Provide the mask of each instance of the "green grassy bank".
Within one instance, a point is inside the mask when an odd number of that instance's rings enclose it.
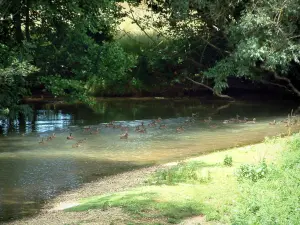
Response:
[[[290,137],[266,139],[263,143],[213,153],[176,164],[168,166],[152,175],[145,184],[125,192],[121,192],[108,195],[98,196],[82,200],[80,205],[66,210],[67,211],[81,211],[100,208],[107,211],[112,207],[120,207],[130,214],[131,219],[128,224],[182,224],[194,218],[198,218],[198,224],[250,224],[254,225],[263,224],[299,224],[300,218],[300,135],[296,134]]]

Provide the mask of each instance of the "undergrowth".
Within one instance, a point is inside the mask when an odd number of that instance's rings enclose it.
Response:
[[[212,166],[214,165],[209,165],[203,162],[200,162],[196,161],[194,162],[182,162],[177,165],[170,168],[160,170],[151,176],[147,182],[149,184],[156,184],[154,185],[163,184],[167,184],[169,185],[179,183],[202,183],[209,182],[211,179],[211,175],[209,170],[202,170],[202,168]]]
[[[249,164],[244,164],[239,167],[236,174],[239,181],[242,181],[246,179],[250,180],[254,182],[258,181],[258,180],[263,178],[267,175],[268,171],[268,167],[266,162],[267,161],[263,160],[258,164],[257,165]]]
[[[230,156],[226,155],[224,159],[223,164],[226,166],[232,166],[233,161],[232,156]]]
[[[267,173],[260,172],[252,176],[252,172],[257,170],[257,168],[261,168],[261,172],[265,170],[266,166],[262,166],[245,170],[248,175],[244,177],[250,177],[249,181],[241,183],[242,193],[236,208],[233,211],[232,220],[232,224],[237,225],[273,225],[300,224],[300,173],[300,135],[298,134],[293,136],[291,140],[287,144],[281,155],[281,159]],[[266,177],[263,179],[258,179],[258,178]]]

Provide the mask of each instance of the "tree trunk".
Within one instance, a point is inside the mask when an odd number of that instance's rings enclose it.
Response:
[[[15,38],[18,43],[21,43],[24,37],[23,36],[22,30],[21,27],[22,26],[21,19],[21,0],[14,0],[14,4],[15,6],[13,16],[14,25],[15,33]]]
[[[30,41],[30,18],[29,14],[30,10],[30,0],[26,0],[26,6],[25,11],[26,9],[25,13],[26,17],[25,26],[25,30],[26,40],[29,41]]]

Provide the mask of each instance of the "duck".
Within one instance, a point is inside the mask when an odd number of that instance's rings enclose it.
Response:
[[[276,125],[277,123],[277,121],[275,120],[271,122],[269,122],[269,125]]]
[[[225,120],[224,119],[223,124],[229,124],[230,122],[230,120]]]
[[[67,135],[67,139],[70,140],[74,139],[74,136],[73,138],[72,133],[70,133],[68,137]]]
[[[176,131],[177,133],[182,132],[186,129],[183,128],[183,126],[179,126],[181,127],[176,128]]]
[[[79,142],[77,142],[77,143],[72,145],[72,148],[77,148],[81,146]]]
[[[144,129],[140,129],[136,132],[142,133],[146,133],[146,128],[142,128]]]
[[[114,125],[114,121],[113,121],[109,122],[109,123],[104,126],[106,127],[113,127]]]
[[[48,136],[46,140],[46,141],[50,141],[54,139],[56,137],[55,133],[52,133],[52,135]]]
[[[89,127],[85,127],[84,126],[83,131],[90,131],[91,130],[91,126],[87,126]]]
[[[210,118],[209,116],[208,119],[204,119],[205,124],[206,123],[210,123],[212,120],[211,116]]]
[[[122,127],[121,125],[113,125],[113,127],[112,125],[113,129],[118,129]]]
[[[123,131],[128,131],[129,129],[128,125],[127,127],[120,126],[122,127],[120,129]]]
[[[253,118],[252,120],[245,122],[248,124],[255,124],[256,122],[256,118]]]
[[[243,122],[245,122],[246,123],[249,119],[250,118],[244,117]]]
[[[90,134],[98,134],[99,132],[99,128],[96,128],[96,130],[90,132]]]
[[[86,138],[79,140],[76,142],[79,144],[83,143],[88,139]]]
[[[198,113],[192,113],[192,117],[197,117],[198,115]]]
[[[157,122],[153,121],[149,123],[148,126],[151,127],[156,127],[156,123]]]
[[[159,127],[159,129],[163,129],[167,128],[167,125],[165,124],[161,124]]]
[[[211,125],[208,127],[213,128],[218,128],[218,126],[216,125]]]
[[[185,120],[186,125],[188,123],[194,123],[196,121],[192,118],[189,118]]]
[[[44,138],[43,137],[41,141],[39,141],[39,144],[45,144]]]
[[[128,137],[128,133],[127,130],[124,134],[120,135],[120,139],[127,139]]]
[[[155,122],[160,123],[162,120],[161,116],[160,118],[159,116],[155,121]]]
[[[46,140],[47,141],[51,141],[52,140],[52,136],[48,136]]]

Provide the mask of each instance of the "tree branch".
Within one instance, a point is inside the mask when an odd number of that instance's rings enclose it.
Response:
[[[229,108],[232,103],[232,102],[227,103],[229,104],[223,105],[221,106],[216,109],[216,111],[215,111],[211,114],[209,115],[212,116],[220,114],[220,111],[224,109]]]
[[[227,95],[224,95],[216,93],[213,88],[210,87],[202,83],[195,81],[192,79],[186,76],[185,78],[190,81],[193,82],[193,83],[201,86],[212,91],[214,95],[218,96],[216,97],[231,99],[233,100],[233,98]]]
[[[291,88],[293,92],[295,92],[300,98],[300,91],[292,84],[291,80],[286,77],[279,76],[277,73],[278,72],[273,71],[274,75],[274,78],[277,80],[282,80],[287,82],[289,87]]]
[[[285,89],[289,91],[291,91],[289,88],[284,85],[279,84],[272,82],[264,80],[261,80],[261,83],[266,84],[267,84],[280,87]]]
[[[133,13],[134,12],[130,4],[128,4],[129,6],[129,10],[130,16],[128,13],[127,15],[129,18],[133,20],[133,21],[141,30],[153,43],[157,44],[157,43],[145,30],[140,24],[138,20],[135,17]]]

